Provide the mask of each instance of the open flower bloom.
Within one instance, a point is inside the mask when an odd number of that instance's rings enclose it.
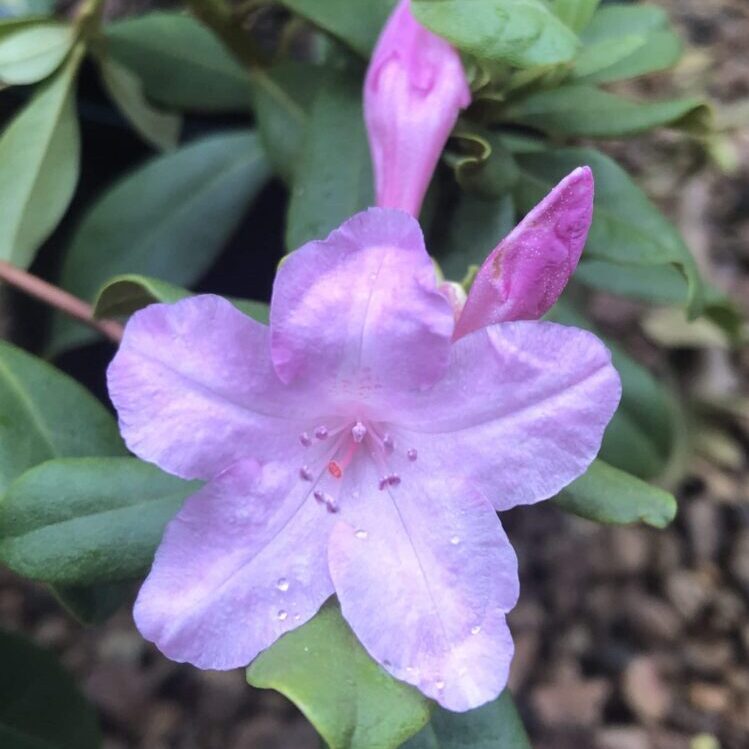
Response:
[[[364,95],[365,118],[374,167],[377,205],[404,210],[417,216],[440,155],[462,109],[470,105],[471,95],[459,54],[448,42],[434,34],[417,22],[410,10],[410,0],[401,0],[387,22],[373,53],[365,82]]]
[[[468,710],[496,697],[505,685],[514,646],[504,618],[518,598],[517,561],[495,511],[549,498],[584,471],[597,454],[605,428],[618,404],[621,384],[604,345],[590,332],[539,321],[495,322],[454,340],[454,310],[439,290],[417,221],[402,211],[376,208],[354,216],[325,240],[312,242],[287,257],[274,284],[269,328],[248,318],[219,296],[195,296],[171,305],[155,304],[133,315],[107,377],[123,434],[132,452],[178,476],[208,480],[170,523],[134,609],[137,625],[168,657],[214,670],[244,666],[286,632],[310,619],[329,596],[336,592],[344,616],[365,648],[388,671],[454,711]]]

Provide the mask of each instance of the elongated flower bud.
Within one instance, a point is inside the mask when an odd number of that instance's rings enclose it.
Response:
[[[471,99],[469,88],[459,55],[451,45],[419,24],[411,13],[408,0],[401,0],[386,24],[373,54],[365,82],[364,100],[365,116],[374,168],[377,206],[400,209],[417,216],[438,160],[461,109],[467,107]]]
[[[575,170],[557,185],[490,254],[478,272],[455,330],[456,339],[485,326],[500,322],[538,319],[552,307],[563,290],[576,267],[585,244],[593,213],[594,181],[590,168],[584,167]]]

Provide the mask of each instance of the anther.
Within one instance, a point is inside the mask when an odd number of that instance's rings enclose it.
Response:
[[[412,448],[407,451],[407,456],[409,460],[413,462],[417,460],[418,456],[418,451],[414,448]]]
[[[322,425],[316,428],[314,432],[315,437],[319,440],[323,440],[327,439],[328,435],[328,430],[326,426]]]
[[[302,466],[299,471],[299,475],[302,480],[307,481],[312,481],[312,475],[307,466]]]
[[[301,444],[305,447],[306,447],[310,446],[311,442],[311,438],[307,432],[304,432],[299,435],[299,440]]]
[[[365,425],[361,422],[357,421],[355,425],[353,426],[351,431],[353,439],[356,443],[361,443],[364,439],[367,433],[367,429]]]

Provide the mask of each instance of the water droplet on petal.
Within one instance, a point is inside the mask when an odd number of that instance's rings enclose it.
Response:
[[[278,580],[276,585],[277,589],[283,592],[287,591],[289,588],[289,581],[283,577]]]
[[[327,439],[329,433],[327,427],[323,425],[317,427],[314,431],[315,437],[319,440],[323,440]]]
[[[460,542],[460,537],[456,535],[455,535],[451,537],[450,542],[453,545],[458,545]]]
[[[301,614],[297,613],[298,614],[295,614],[293,618],[294,618],[295,621],[299,621],[301,618]]]
[[[300,442],[304,447],[308,447],[311,443],[311,439],[308,433],[304,432],[299,435],[299,440]]]
[[[407,451],[407,456],[409,460],[413,462],[417,460],[418,456],[418,451],[414,448],[412,448]]]
[[[278,620],[280,621],[284,621],[288,618],[288,613],[284,610],[280,610],[277,615]]]
[[[367,433],[367,429],[365,425],[358,420],[351,430],[353,439],[357,443],[361,443],[364,439]]]
[[[435,682],[435,686],[437,690],[441,691],[444,690],[445,686],[445,682],[441,680],[439,680]]]
[[[313,493],[314,498],[317,502],[322,503],[326,502],[325,501],[325,495],[323,491],[318,489],[316,489]]]
[[[392,666],[392,664],[389,660],[385,659],[384,661],[383,659],[383,666],[386,668],[388,668]]]
[[[471,634],[476,635],[480,633],[481,631],[481,626],[477,625],[471,628]]]
[[[335,499],[329,496],[325,496],[325,502],[326,508],[329,513],[336,513],[339,511],[339,507]]]
[[[383,446],[387,452],[392,452],[395,446],[393,439],[390,434],[385,434],[383,438]]]
[[[368,537],[368,533],[365,529],[360,529],[355,531],[355,536],[360,539],[364,540]]]
[[[399,475],[395,474],[392,474],[387,477],[387,481],[389,485],[393,486],[397,486],[401,483],[401,479]]]
[[[381,491],[385,489],[388,484],[388,478],[390,477],[385,476],[379,480],[379,482],[378,486]]]

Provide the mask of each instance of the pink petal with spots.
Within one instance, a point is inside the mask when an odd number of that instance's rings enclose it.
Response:
[[[554,188],[548,196],[531,211],[515,229],[487,258],[475,279],[456,327],[455,337],[459,338],[475,330],[497,322],[538,319],[551,308],[565,287],[581,256],[592,220],[594,187],[593,174],[587,166],[574,171]]]
[[[333,518],[310,497],[310,485],[301,483],[285,466],[277,463],[261,467],[254,461],[243,461],[224,471],[189,500],[169,525],[149,575],[141,589],[133,612],[138,630],[172,660],[190,663],[200,668],[221,670],[242,667],[286,632],[309,620],[333,591],[327,568],[326,547]]]

